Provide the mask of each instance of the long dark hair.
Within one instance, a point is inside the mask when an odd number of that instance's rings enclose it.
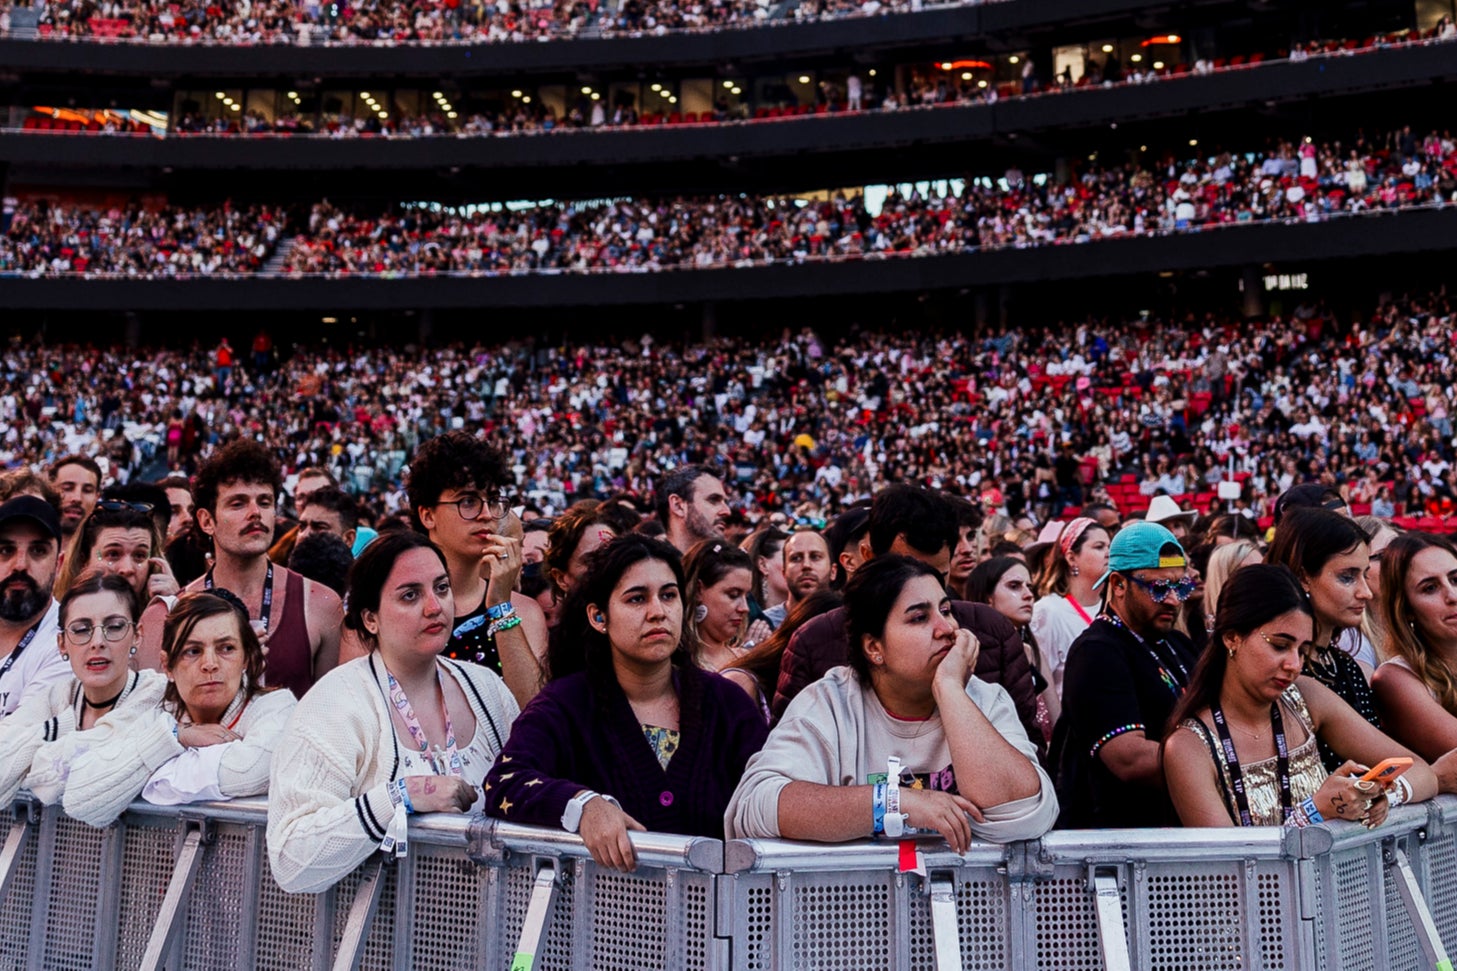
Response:
[[[65,558],[55,583],[56,594],[63,594],[81,573],[94,566],[92,558],[100,532],[106,528],[138,529],[148,533],[150,540],[149,556],[161,556],[163,551],[163,539],[151,511],[114,500],[102,500],[92,512],[79,525],[65,552]]]
[[[973,570],[966,583],[966,599],[971,602],[991,605],[993,594],[1002,577],[1014,567],[1028,567],[1021,559],[1009,556],[998,556],[980,563]],[[1042,660],[1040,647],[1029,625],[1018,625],[1018,632],[1023,642],[1031,649],[1033,671],[1040,671]],[[1029,571],[1029,586],[1032,584]]]
[[[1190,683],[1169,719],[1165,738],[1184,720],[1217,703],[1228,666],[1229,652],[1224,640],[1227,635],[1245,637],[1276,618],[1293,611],[1305,613],[1314,620],[1314,611],[1295,575],[1285,566],[1266,564],[1244,566],[1233,575],[1220,597],[1213,631],[1192,675]]]
[[[1370,541],[1370,536],[1354,520],[1335,512],[1320,508],[1292,508],[1285,514],[1265,555],[1267,564],[1286,566],[1299,580],[1312,581],[1319,575],[1329,560]]]
[[[776,687],[782,656],[795,632],[810,620],[841,606],[844,597],[837,591],[823,588],[813,592],[790,608],[785,618],[766,640],[731,663],[728,667],[746,671],[756,679],[766,695],[772,697]]]
[[[163,629],[161,650],[166,668],[170,670],[176,666],[183,648],[198,622],[214,616],[231,615],[237,624],[239,641],[243,651],[245,664],[243,685],[245,706],[268,689],[263,688],[264,654],[245,607],[239,599],[229,591],[219,589],[211,591],[199,591],[182,595],[168,614]],[[180,717],[185,710],[185,704],[174,681],[169,681],[163,696],[162,707],[175,717]]]
[[[611,595],[629,568],[643,561],[659,561],[669,566],[681,593],[687,585],[678,549],[665,542],[642,534],[631,533],[612,540],[588,555],[586,579],[571,589],[549,640],[547,659],[548,679],[554,680],[585,671],[596,714],[607,725],[612,700],[622,693],[612,661],[612,647],[607,634],[592,627],[588,620],[588,607],[594,605],[605,615],[610,615]],[[679,701],[681,737],[698,732],[707,673],[701,671],[694,660],[685,615],[678,643],[671,658]],[[620,745],[621,739],[609,738],[611,745]],[[684,610],[689,609],[684,598]]]
[[[921,576],[935,577],[940,583],[942,575],[920,560],[900,555],[878,555],[855,571],[845,588],[846,626],[849,648],[847,662],[864,685],[870,685],[871,665],[864,647],[864,637],[881,638],[889,615],[906,584]]]

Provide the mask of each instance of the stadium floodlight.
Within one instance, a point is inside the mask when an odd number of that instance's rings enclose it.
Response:
[[[731,93],[736,96],[741,95],[743,90],[737,86],[731,89]]]
[[[366,100],[371,100],[371,94],[366,91],[361,92],[361,97]]]
[[[438,100],[443,98],[443,92],[439,91],[432,92],[432,97]]]
[[[1164,62],[1160,61],[1155,61],[1153,64],[1153,70],[1163,70],[1165,66]]]
[[[1011,55],[1009,58],[1009,64],[1015,65],[1019,63],[1020,59],[1017,55]]]
[[[800,75],[798,78],[798,83],[803,84],[810,84],[810,77],[807,75]]]
[[[972,80],[973,76],[970,72],[962,72],[961,77],[962,81],[968,81]]]
[[[978,81],[978,87],[983,89],[988,87],[988,82],[984,79]]]
[[[650,90],[654,92],[662,92],[662,85],[659,83],[655,83],[650,86]]]
[[[592,88],[589,86],[583,86],[581,89],[581,93],[585,95],[590,95],[592,92]]]
[[[512,97],[518,99],[523,96],[523,92],[519,89],[514,89],[511,93]]]
[[[226,100],[227,96],[225,92],[219,91],[215,93],[215,97],[219,100]]]
[[[731,80],[726,80],[722,82],[724,88],[729,89],[733,89],[736,83]]]
[[[1141,62],[1143,58],[1141,54],[1136,53],[1130,56],[1130,62],[1136,63]]]
[[[1104,44],[1101,49],[1103,53],[1112,53],[1114,49],[1113,45],[1109,44]]]
[[[874,77],[877,75],[877,71],[874,69],[870,69],[868,73],[870,77]]]

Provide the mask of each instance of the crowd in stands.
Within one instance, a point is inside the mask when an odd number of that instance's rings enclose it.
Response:
[[[318,202],[307,216],[284,220],[276,209],[171,211],[69,209],[58,205],[19,205],[0,230],[0,273],[31,275],[131,275],[235,274],[256,271],[281,236],[295,236],[282,268],[289,274],[382,275],[607,272],[754,266],[773,262],[872,257],[916,257],[1184,232],[1269,221],[1319,221],[1335,215],[1457,201],[1457,144],[1448,131],[1418,135],[1408,126],[1380,138],[1358,134],[1351,140],[1281,142],[1258,154],[1224,151],[1198,158],[1108,164],[1094,161],[1063,182],[1010,169],[1003,178],[932,183],[930,190],[890,195],[874,214],[861,195],[840,191],[818,200],[737,195],[549,204],[501,211],[404,205],[385,213]]]

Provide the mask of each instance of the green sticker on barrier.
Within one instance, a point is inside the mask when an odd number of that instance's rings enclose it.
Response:
[[[513,956],[513,961],[510,967],[510,971],[533,971],[535,954],[524,952],[518,952]],[[1445,971],[1451,971],[1450,968]]]
[[[1453,971],[1453,965],[1450,959],[1445,959],[1438,962],[1436,966],[1436,971]]]

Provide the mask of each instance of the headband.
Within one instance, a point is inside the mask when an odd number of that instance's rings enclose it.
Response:
[[[1058,547],[1064,559],[1067,559],[1073,547],[1081,536],[1089,527],[1098,525],[1096,521],[1087,517],[1079,517],[1072,520],[1065,526],[1058,539]]]

